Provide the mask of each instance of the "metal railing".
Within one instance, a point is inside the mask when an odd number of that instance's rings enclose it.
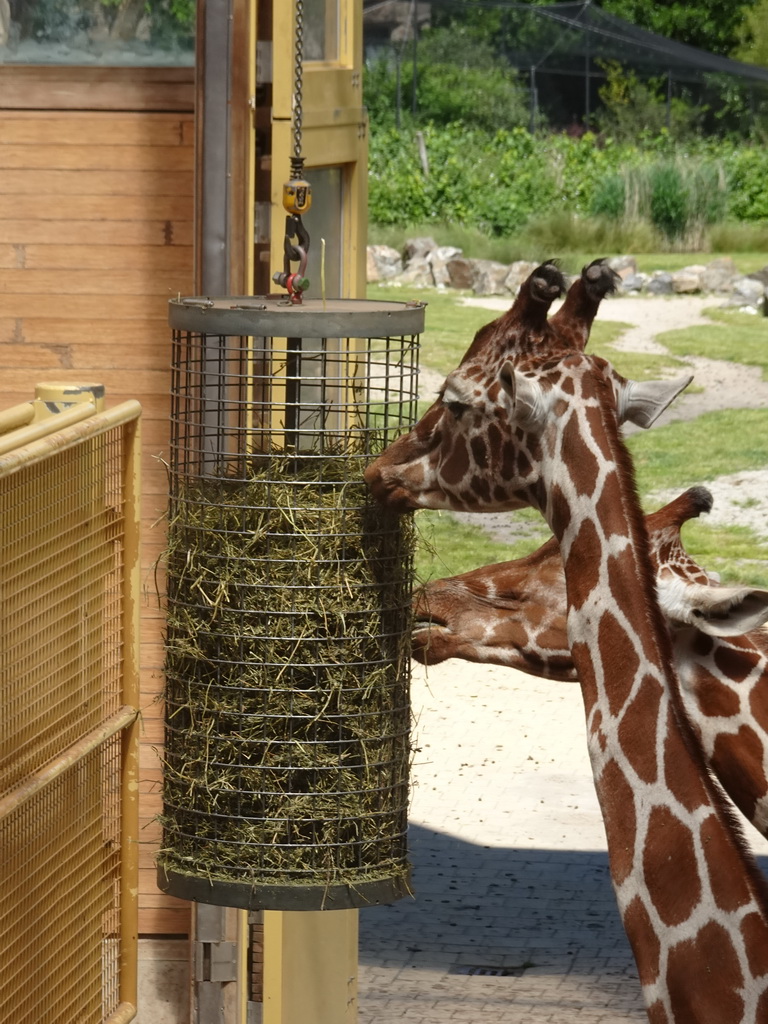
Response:
[[[139,403],[132,401],[101,412],[100,388],[58,387],[60,402],[50,401],[50,385],[37,400],[0,413],[0,885],[0,1024],[126,1024],[137,1014],[138,786]]]

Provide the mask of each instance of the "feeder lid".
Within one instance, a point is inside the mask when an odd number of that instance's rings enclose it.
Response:
[[[202,297],[180,297],[169,302],[169,323],[172,328],[208,334],[281,337],[382,337],[419,334],[423,331],[425,303],[370,300],[364,299],[336,299],[304,298],[301,304],[293,304],[283,295],[268,295],[218,298]]]

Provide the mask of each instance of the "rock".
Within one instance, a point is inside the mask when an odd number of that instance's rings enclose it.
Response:
[[[727,304],[729,306],[736,307],[756,312],[762,310],[766,293],[766,286],[760,281],[752,277],[746,276],[735,279]]]
[[[608,266],[623,280],[629,277],[637,276],[637,264],[636,260],[633,256],[625,255],[610,257],[607,261]]]
[[[702,283],[701,278],[706,268],[702,265],[692,265],[672,273],[672,291],[678,294],[692,294],[702,291]]]
[[[515,296],[521,284],[539,264],[528,261],[514,261],[510,266],[506,277],[504,281],[504,289]]]
[[[462,289],[472,289],[474,278],[474,270],[473,261],[461,256],[447,261],[446,266],[451,288]]]
[[[668,294],[672,294],[673,290],[672,277],[670,273],[662,271],[654,271],[652,274],[646,290],[651,294],[659,295]]]
[[[405,284],[412,284],[421,287],[430,287],[434,285],[434,281],[431,265],[426,257],[414,257],[409,260],[405,269],[398,277],[398,281]]]
[[[403,269],[403,263],[399,252],[390,246],[382,245],[367,246],[367,282],[374,282],[391,279],[401,273]]]
[[[736,266],[732,259],[725,257],[713,260],[707,264],[701,276],[702,290],[706,292],[722,293],[728,290],[732,282],[738,275]]]
[[[637,294],[643,291],[647,286],[650,280],[650,275],[638,272],[622,278],[617,290],[622,294]]]
[[[437,243],[432,237],[418,237],[406,240],[403,251],[404,260],[406,265],[416,258],[426,258],[430,252],[437,248]]]
[[[450,276],[448,272],[447,265],[449,261],[462,255],[462,249],[449,246],[442,246],[432,250],[427,257],[427,259],[432,269],[432,273],[435,285],[440,286],[450,286]]]
[[[509,273],[509,266],[496,261],[479,259],[471,261],[474,265],[474,271],[472,289],[475,294],[484,295],[501,295],[506,293],[505,281]]]

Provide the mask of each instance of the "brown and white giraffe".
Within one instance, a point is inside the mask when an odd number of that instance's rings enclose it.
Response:
[[[711,509],[712,497],[704,487],[691,488],[662,509],[646,517],[652,563],[655,569],[661,609],[670,629],[683,702],[703,748],[706,759],[731,799],[758,831],[768,837],[768,631],[760,628],[768,619],[768,591],[749,587],[719,587],[684,549],[679,531],[685,521]],[[562,681],[578,680],[566,634],[566,587],[558,545],[554,538],[528,557],[492,564],[454,577],[430,581],[414,594],[413,658],[432,666],[450,658],[512,667],[529,674]]]
[[[557,269],[547,265],[534,272],[509,312],[478,333],[459,367],[449,375],[438,398],[412,430],[394,443],[365,470],[370,490],[384,505],[400,510],[424,507],[483,512],[532,506],[542,511],[560,546],[566,584],[568,638],[585,705],[589,751],[607,837],[611,874],[623,923],[634,951],[650,1024],[764,1024],[768,1019],[768,889],[747,850],[722,792],[711,777],[680,700],[671,641],[658,604],[646,530],[634,484],[633,467],[620,435],[621,421],[649,424],[686,383],[636,385],[619,376],[607,363],[563,342],[546,320],[547,301],[557,279]]]

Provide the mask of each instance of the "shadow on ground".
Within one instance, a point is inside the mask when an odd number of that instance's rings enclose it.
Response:
[[[527,970],[596,973],[596,961],[607,974],[635,974],[630,948],[620,921],[609,876],[607,854],[603,851],[517,849],[480,846],[416,824],[410,826],[410,845],[415,897],[392,905],[364,910],[360,916],[360,954],[362,964],[399,965],[458,974],[469,968],[491,968],[517,974]],[[768,858],[762,858],[761,868],[768,873]]]

